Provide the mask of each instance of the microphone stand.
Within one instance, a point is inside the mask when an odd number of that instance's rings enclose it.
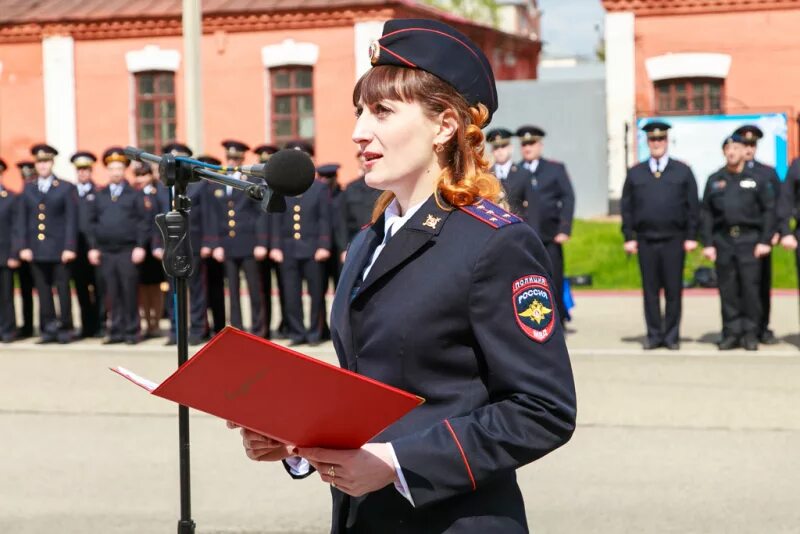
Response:
[[[164,254],[162,262],[166,274],[175,280],[176,308],[173,312],[175,316],[178,365],[183,365],[188,359],[188,280],[194,269],[192,248],[189,232],[189,213],[191,209],[191,201],[187,195],[187,187],[190,182],[204,180],[225,185],[243,191],[254,200],[259,201],[264,212],[281,212],[286,210],[285,197],[274,192],[264,184],[254,183],[210,171],[201,162],[187,158],[177,158],[170,154],[158,156],[133,147],[126,147],[125,152],[130,159],[158,164],[160,180],[166,186],[174,189],[171,211],[156,215],[156,222],[164,241]],[[179,421],[180,515],[177,534],[194,534],[196,525],[191,515],[189,412],[187,406],[179,405],[178,413]]]

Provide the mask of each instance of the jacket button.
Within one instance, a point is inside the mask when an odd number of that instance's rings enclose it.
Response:
[[[293,225],[293,229],[297,231],[301,229],[301,225],[298,223],[297,223]]]
[[[235,216],[235,211],[233,210],[229,210],[228,213],[229,217],[231,217]]]
[[[294,213],[293,220],[296,221],[300,221],[301,219],[301,218],[300,214],[296,213],[295,215]]]
[[[232,228],[236,226],[236,221],[234,220],[229,220],[228,225]]]
[[[39,223],[38,228],[40,231],[44,231],[46,228],[45,224],[40,224]]]
[[[38,218],[41,222],[42,221],[46,219],[46,215],[42,213],[41,212],[38,216]]]
[[[295,232],[293,236],[295,240],[297,240],[301,239],[301,234],[299,232]]]
[[[234,230],[230,230],[228,235],[232,238],[235,237],[236,233]]]
[[[230,208],[234,207],[234,201],[228,201],[228,205]]]
[[[300,212],[301,210],[301,206],[297,205],[295,205],[293,209],[294,209],[295,212]]]
[[[37,237],[39,241],[41,241],[45,240],[45,235],[40,233]]]
[[[44,203],[40,203],[38,206],[38,209],[42,211],[44,211],[46,209],[46,205]]]

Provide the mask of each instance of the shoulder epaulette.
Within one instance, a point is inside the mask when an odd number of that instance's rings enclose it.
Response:
[[[461,206],[458,208],[484,223],[495,228],[500,228],[508,225],[523,222],[520,218],[508,212],[499,206],[485,199],[481,199],[474,204],[466,206]]]

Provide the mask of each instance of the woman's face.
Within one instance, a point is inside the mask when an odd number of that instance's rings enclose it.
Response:
[[[369,186],[381,190],[395,190],[406,187],[412,187],[419,178],[437,164],[437,157],[433,147],[442,137],[441,126],[426,116],[421,105],[394,100],[384,100],[370,106],[360,104],[356,110],[357,119],[352,139],[360,147],[366,181]]]

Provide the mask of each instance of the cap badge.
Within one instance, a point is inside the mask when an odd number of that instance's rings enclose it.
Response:
[[[378,40],[376,40],[371,43],[369,51],[369,57],[372,65],[377,64],[380,56],[380,45]]]

